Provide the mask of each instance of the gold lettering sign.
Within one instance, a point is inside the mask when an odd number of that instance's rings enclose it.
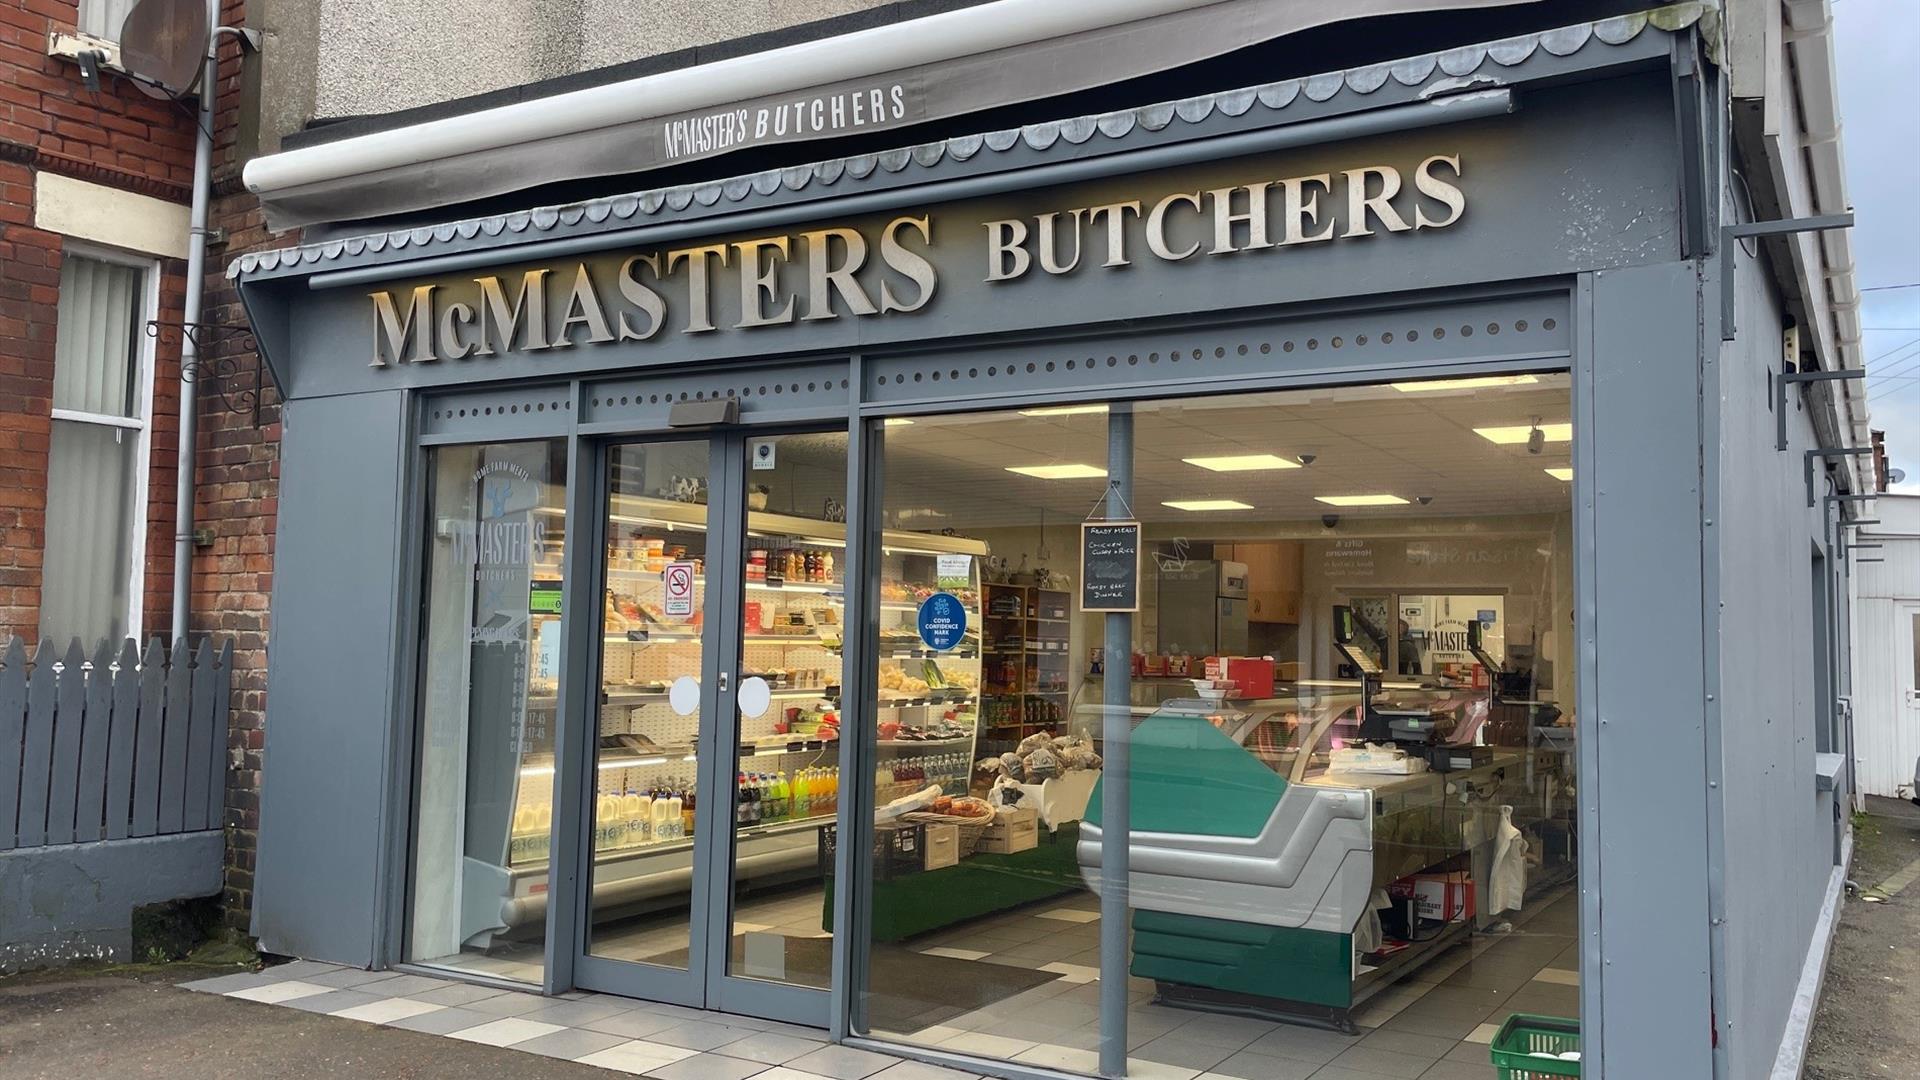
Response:
[[[737,329],[913,313],[933,302],[940,281],[931,252],[936,243],[965,238],[937,237],[931,215],[893,217],[872,235],[850,227],[828,227],[628,255],[606,281],[612,264],[578,262],[476,276],[468,280],[398,287],[372,292],[373,367],[470,359],[610,343],[656,340],[663,331],[701,335],[721,330],[715,299],[730,295],[738,310],[728,326]],[[1302,246],[1453,226],[1466,212],[1458,155],[1432,155],[1417,163],[1408,184],[1399,167],[1376,165],[1043,212],[1027,217],[984,221],[971,241],[983,243],[986,284],[1014,284],[1036,270],[1051,277],[1115,270],[1145,259],[1167,263],[1230,255],[1265,259]],[[781,270],[796,268],[793,289]]]

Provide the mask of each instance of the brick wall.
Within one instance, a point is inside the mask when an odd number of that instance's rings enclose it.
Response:
[[[184,204],[190,196],[194,122],[176,106],[147,97],[121,80],[106,79],[98,92],[83,88],[76,64],[46,55],[50,33],[75,31],[77,0],[0,0],[0,539],[0,638],[15,634],[34,644],[38,634],[58,282],[64,237],[34,228],[35,174],[43,171]],[[173,336],[157,343],[146,534],[135,550],[144,561],[143,621],[146,632],[165,632],[169,623],[177,421],[178,339]],[[179,320],[184,291],[184,262],[161,261],[160,318]]]
[[[46,56],[49,34],[76,29],[77,0],[0,0],[0,639],[15,633],[34,643],[38,631],[56,317],[63,237],[34,228],[34,173],[44,170],[185,205],[191,198],[194,133],[192,108],[152,99],[109,75],[98,92],[84,90],[75,64]],[[195,548],[190,631],[234,639],[236,692],[231,711],[227,820],[229,873],[226,894],[231,922],[247,925],[262,769],[266,641],[277,480],[278,405],[270,395],[253,409],[257,363],[249,339],[203,339],[208,372],[200,381],[196,524],[213,532],[211,545]],[[179,406],[179,333],[166,330],[156,343],[147,533],[138,550],[144,561],[144,630],[164,636],[170,627]],[[223,44],[212,226],[226,231],[226,243],[211,249],[201,322],[244,327],[246,320],[224,275],[226,261],[246,249],[294,242],[266,235],[253,200],[240,190],[235,140],[241,69],[237,45]],[[183,320],[185,263],[162,260],[160,319]],[[245,19],[242,0],[226,0],[222,23],[239,26]]]
[[[218,373],[219,393],[204,392],[200,403],[195,524],[211,535],[211,544],[196,548],[193,564],[190,629],[232,639],[235,695],[230,709],[225,907],[230,923],[245,929],[250,915],[263,764],[268,635],[279,478],[279,400],[249,338],[224,337],[203,351]],[[236,103],[241,101],[238,48],[223,45],[219,120],[216,127],[211,225],[222,233],[225,243],[209,252],[202,321],[241,328],[248,324],[236,291],[224,273],[227,264],[243,252],[296,244],[298,236],[268,234],[258,203],[240,186],[241,157],[236,145]],[[240,0],[226,0],[224,23],[237,26],[243,17]]]

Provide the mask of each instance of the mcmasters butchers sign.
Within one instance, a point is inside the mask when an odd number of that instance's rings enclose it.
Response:
[[[865,228],[834,226],[618,254],[371,292],[371,367],[465,361],[518,351],[524,353],[790,324],[909,315],[929,306],[941,287],[933,251],[941,245],[973,246],[979,279],[994,288],[1013,288],[1044,275],[1109,274],[1138,263],[1178,264],[1208,258],[1272,259],[1320,245],[1449,228],[1467,210],[1460,156],[1434,153],[1408,169],[1378,164],[1211,189],[1164,192],[984,222],[948,233],[931,213],[899,216]],[[695,141],[736,137],[741,125],[834,122],[841,108],[811,100],[804,108],[707,119],[668,139]],[[851,118],[890,107],[891,97],[876,90],[844,106]]]

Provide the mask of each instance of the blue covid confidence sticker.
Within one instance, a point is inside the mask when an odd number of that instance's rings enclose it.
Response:
[[[966,608],[958,598],[942,591],[929,596],[920,606],[918,612],[918,628],[920,637],[927,647],[935,651],[948,651],[960,643],[966,631]]]

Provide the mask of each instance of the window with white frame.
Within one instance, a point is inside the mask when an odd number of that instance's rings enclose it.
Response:
[[[127,15],[136,4],[136,0],[79,0],[77,25],[80,32],[94,38],[117,42]]]
[[[76,637],[90,653],[97,642],[139,635],[140,625],[153,350],[143,327],[156,314],[158,265],[153,260],[69,244],[62,262],[57,318],[39,630],[41,639],[62,647]]]

